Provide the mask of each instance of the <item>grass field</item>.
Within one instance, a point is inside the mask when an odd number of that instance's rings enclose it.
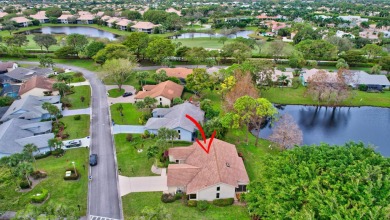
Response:
[[[89,136],[90,134],[89,129],[90,131],[90,115],[82,114],[84,115],[80,115],[82,119],[78,120],[74,120],[74,116],[66,116],[60,119],[60,121],[64,123],[66,127],[64,131],[64,133],[68,133],[70,137],[66,138],[70,140],[72,139],[83,138]]]
[[[305,94],[306,88],[301,86],[297,89],[289,88],[271,88],[267,90],[261,92],[261,96],[265,98],[274,103],[281,104],[291,104],[314,105],[326,105],[326,103],[319,103],[315,101],[309,96]],[[386,91],[382,93],[369,93],[361,91],[354,90],[355,95],[347,100],[341,103],[340,105],[345,106],[369,106],[386,107],[390,107],[390,91]]]
[[[73,105],[69,108],[72,109],[81,109],[90,107],[91,90],[90,86],[86,85],[82,86],[76,86],[72,89],[75,91],[74,93],[67,96],[69,98],[70,102]],[[83,102],[81,99],[82,95],[85,98]]]
[[[120,89],[116,88],[114,89],[108,90],[109,97],[115,98],[119,97],[123,95],[125,91],[124,89],[118,90]]]
[[[63,73],[64,75],[68,75],[72,76],[72,78],[71,83],[75,83],[84,82],[87,80],[84,78],[85,77],[74,72],[69,72],[67,73]]]
[[[123,125],[140,125],[139,120],[142,114],[133,104],[129,103],[117,103],[115,104],[110,106],[111,116],[112,114],[112,119],[116,124]],[[122,105],[123,109],[122,114],[123,112],[123,117],[121,116],[119,111],[117,109],[119,105]]]
[[[85,216],[87,208],[88,176],[88,159],[89,151],[84,148],[67,150],[63,157],[57,158],[52,156],[42,159],[37,160],[37,169],[47,171],[48,177],[43,180],[29,192],[17,192],[17,185],[19,181],[12,175],[7,168],[0,167],[0,178],[1,176],[0,191],[1,196],[0,205],[0,210],[4,210],[17,211],[25,208],[30,201],[30,196],[39,192],[43,189],[47,189],[50,193],[50,197],[46,203],[41,206],[45,206],[49,201],[59,204],[61,204],[78,209],[76,205],[80,205],[81,209],[78,214],[80,216]],[[81,179],[77,181],[64,181],[63,178],[66,168],[72,167],[71,161],[74,161],[76,167],[81,175]],[[83,170],[83,163],[87,169]]]
[[[208,209],[204,212],[200,212],[197,208],[193,207],[188,207],[181,203],[181,201],[176,201],[172,203],[164,203],[160,200],[162,193],[160,192],[150,192],[146,193],[132,193],[123,197],[122,196],[123,210],[125,219],[137,219],[136,217],[140,216],[142,210],[146,207],[150,207],[154,208],[162,205],[167,211],[171,215],[171,219],[180,219],[203,220],[217,220],[221,219],[226,220],[249,220],[250,217],[245,206],[238,206],[236,205],[224,207],[218,207],[210,204]]]

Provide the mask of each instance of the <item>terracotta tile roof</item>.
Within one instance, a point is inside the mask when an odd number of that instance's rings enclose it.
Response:
[[[156,73],[160,73],[161,70],[164,70],[166,73],[168,77],[186,78],[188,75],[193,73],[193,69],[184,68],[180,67],[176,67],[178,68],[161,68],[156,71]]]
[[[2,18],[7,15],[9,14],[5,12],[0,12],[0,18]]]
[[[187,158],[185,160],[185,164],[191,166],[189,167],[181,166],[182,164],[178,166],[171,166],[175,164],[170,164],[168,167],[168,186],[183,186],[183,182],[189,180],[188,184],[186,185],[188,194],[194,193],[202,189],[222,182],[231,186],[238,187],[238,183],[246,184],[249,183],[249,178],[246,171],[242,158],[239,157],[235,146],[231,144],[215,138],[211,146],[209,154],[205,153],[198,145],[196,141],[192,146],[188,147],[187,153],[184,149],[175,150],[175,148],[169,149],[169,155],[174,157],[176,160],[175,156],[184,157],[188,154]],[[193,178],[191,178],[197,169],[193,168],[196,167],[200,169]],[[170,167],[174,168],[172,172]]]
[[[95,16],[91,14],[83,14],[78,18],[76,19],[78,20],[93,20]]]
[[[135,97],[135,99],[142,99],[148,96],[154,98],[161,96],[171,100],[177,97],[181,97],[184,87],[169,80],[153,86],[147,85],[143,87],[146,91],[140,91]]]
[[[122,19],[116,24],[119,26],[126,26],[132,22],[131,20],[126,19]]]
[[[33,76],[33,77],[29,79],[29,80],[22,84],[19,91],[19,95],[22,95],[31,90],[35,88],[39,88],[52,91],[52,87],[55,82],[55,80],[40,76]]]
[[[62,14],[59,18],[58,16],[58,20],[67,20],[69,18],[73,17],[73,15],[69,14]]]
[[[48,19],[48,17],[46,17],[46,12],[44,11],[40,11],[35,14],[33,15],[30,15],[30,17],[35,19],[40,20]]]
[[[156,25],[150,22],[137,22],[136,24],[132,26],[132,28],[141,29],[152,29],[157,26],[159,25]]]
[[[11,20],[16,22],[17,23],[31,22],[32,21],[24,17],[13,17],[15,18],[11,18]]]

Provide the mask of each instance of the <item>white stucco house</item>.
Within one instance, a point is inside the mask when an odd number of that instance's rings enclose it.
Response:
[[[157,105],[166,106],[171,106],[173,99],[176,98],[181,97],[184,87],[169,80],[164,82],[163,82],[156,85],[147,85],[143,86],[143,90],[137,93],[135,97],[135,102],[140,101],[141,101],[146,97],[151,97],[156,99],[157,101]]]
[[[211,201],[217,199],[233,198],[237,200],[237,195],[246,191],[246,187],[249,183],[249,178],[242,159],[238,154],[235,145],[222,141],[218,139],[214,139],[210,147],[209,153],[206,153],[196,142],[192,145],[188,147],[177,147],[169,149],[169,161],[176,164],[169,164],[167,175],[167,184],[169,193],[174,194],[180,192],[185,192],[190,200],[204,200]],[[210,139],[207,140],[207,144],[210,140]]]
[[[174,106],[170,108],[157,108],[152,111],[152,117],[147,122],[145,126],[145,130],[148,130],[150,133],[157,134],[159,129],[163,127],[176,130],[179,134],[178,140],[194,141],[195,135],[197,128],[190,120],[186,118],[186,114],[187,114],[194,118],[197,122],[203,123],[204,119],[204,112],[198,107],[186,101],[185,103]]]

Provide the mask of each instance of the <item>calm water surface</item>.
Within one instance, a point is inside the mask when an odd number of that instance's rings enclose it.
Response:
[[[390,156],[390,108],[366,107],[353,107],[331,108],[295,105],[280,106],[278,110],[280,114],[288,113],[293,116],[303,133],[303,140],[304,144],[318,144],[322,142],[333,144],[343,144],[349,141],[361,141],[367,144],[371,144],[376,146],[376,150],[385,156]],[[260,137],[266,138],[273,132],[269,123],[260,131]]]
[[[76,33],[78,34],[82,34],[90,37],[99,38],[106,38],[110,40],[115,40],[118,36],[112,33],[94,28],[90,27],[71,26],[69,27],[44,27],[37,29],[29,31],[24,32],[24,33],[29,34],[39,33],[48,34],[63,34],[67,35]]]

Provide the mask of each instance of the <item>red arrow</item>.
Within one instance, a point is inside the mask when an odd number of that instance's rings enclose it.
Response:
[[[196,125],[196,126],[201,134],[201,135],[203,139],[205,145],[206,143],[206,136],[204,131],[202,127],[194,118],[187,114],[186,113],[186,118],[187,118]],[[205,147],[196,137],[196,141],[203,150],[207,153],[209,153],[211,145],[216,134],[216,130],[214,130],[208,144],[207,149]]]

